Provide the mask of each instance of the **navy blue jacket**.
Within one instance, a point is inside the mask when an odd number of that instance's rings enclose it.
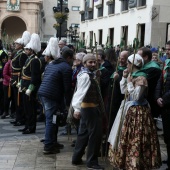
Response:
[[[38,91],[38,94],[44,97],[48,98],[52,100],[56,100],[57,103],[61,103],[61,102],[65,97],[66,105],[68,106],[70,105],[72,94],[71,88],[72,86],[72,71],[71,67],[63,58],[59,58],[59,59],[52,61],[52,63],[48,64],[48,65],[45,70],[44,75],[42,82]]]

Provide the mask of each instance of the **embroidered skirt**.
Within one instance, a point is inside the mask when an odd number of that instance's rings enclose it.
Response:
[[[111,145],[110,144],[109,151],[109,159],[111,163],[113,166],[121,169],[132,170],[149,170],[159,168],[161,165],[161,160],[160,147],[157,134],[156,128],[152,117],[150,112],[150,108],[146,106],[131,106],[127,111],[121,131],[120,136],[118,147],[115,151]]]

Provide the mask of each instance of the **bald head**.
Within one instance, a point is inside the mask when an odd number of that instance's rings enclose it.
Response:
[[[58,44],[60,49],[62,49],[65,45],[66,47],[66,41],[64,40],[60,40]]]
[[[129,55],[129,52],[127,51],[122,51],[119,58],[119,65],[122,66],[126,66],[127,64],[127,59]]]

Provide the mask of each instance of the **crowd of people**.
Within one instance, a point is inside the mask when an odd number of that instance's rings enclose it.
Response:
[[[157,132],[158,128],[154,119],[161,115],[162,119],[164,135],[164,140],[167,147],[167,160],[168,170],[170,169],[170,135],[169,131],[170,125],[170,113],[169,107],[170,95],[169,91],[170,87],[170,41],[167,42],[164,51],[164,55],[160,54],[157,50],[146,47],[141,47],[133,55],[130,51],[110,48],[106,50],[96,48],[94,53],[89,53],[83,48],[75,50],[71,44],[67,46],[65,40],[59,40],[53,37],[49,40],[48,44],[44,46],[40,41],[39,35],[34,33],[32,35],[26,30],[22,36],[14,42],[14,51],[10,50],[6,51],[3,47],[3,42],[0,40],[0,111],[1,119],[5,119],[8,115],[14,120],[9,122],[15,126],[26,126],[22,129],[17,130],[25,134],[36,133],[37,110],[41,110],[41,114],[45,119],[45,125],[44,154],[55,154],[60,152],[64,145],[58,142],[58,128],[64,125],[69,133],[73,127],[77,130],[77,137],[72,158],[72,165],[78,165],[82,164],[82,157],[86,152],[86,164],[88,169],[101,170],[105,169],[98,162],[98,157],[102,155],[108,156],[110,163],[115,167],[126,170],[150,170],[161,166],[161,160],[160,147]]]

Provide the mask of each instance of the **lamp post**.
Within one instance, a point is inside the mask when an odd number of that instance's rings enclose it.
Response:
[[[60,0],[60,4],[61,14],[62,12],[63,0]],[[58,23],[60,24],[60,31],[59,36],[59,40],[61,40],[61,27],[62,23]]]
[[[57,7],[53,7],[54,17],[59,25],[58,29],[57,30],[57,34],[59,38],[59,40],[61,40],[62,32],[62,26],[63,22],[64,22],[68,19],[68,15],[69,11],[68,7],[65,6],[64,8],[64,12],[63,10],[63,6],[68,4],[66,2],[66,1],[61,0],[57,0],[58,3],[56,4],[58,4]]]

